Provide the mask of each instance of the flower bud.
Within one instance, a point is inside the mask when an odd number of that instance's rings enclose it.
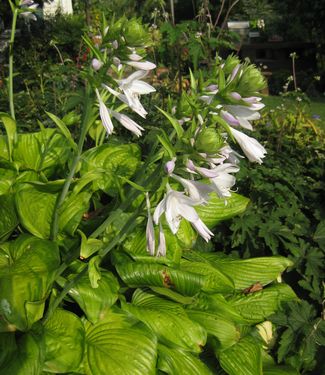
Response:
[[[92,68],[96,71],[97,71],[103,66],[103,62],[99,61],[98,59],[94,58],[92,61],[91,66],[92,64]]]
[[[173,173],[175,166],[176,157],[175,156],[172,160],[168,161],[165,165],[165,171],[169,176],[172,172]]]
[[[200,132],[197,138],[195,143],[196,149],[200,152],[205,152],[209,154],[216,153],[222,146],[224,142],[224,141],[218,133],[212,128],[206,128]]]

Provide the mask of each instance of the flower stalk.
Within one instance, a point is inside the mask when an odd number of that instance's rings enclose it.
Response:
[[[9,81],[8,86],[9,84],[9,101],[10,111],[11,117],[15,120],[14,98],[13,95],[13,67],[14,51],[13,47],[14,47],[15,36],[16,30],[16,26],[18,14],[19,10],[16,7],[13,11],[12,25],[11,28],[11,35],[9,43]]]

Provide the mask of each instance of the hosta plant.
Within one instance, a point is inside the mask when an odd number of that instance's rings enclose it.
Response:
[[[177,101],[171,98],[166,108],[146,107],[141,103],[141,96],[156,91],[147,78],[155,65],[145,59],[146,47],[151,44],[148,34],[139,21],[122,18],[103,25],[96,35],[84,36],[84,42],[90,50],[90,59],[80,74],[85,83],[84,93],[75,98],[75,112],[81,111],[81,120],[72,124],[50,112],[48,124],[39,123],[40,131],[33,133],[22,133],[13,116],[1,112],[1,119],[6,133],[0,136],[1,199],[0,237],[0,373],[7,374],[143,374],[202,374],[225,373],[230,375],[297,374],[290,368],[276,365],[269,352],[274,330],[267,317],[280,309],[282,302],[296,300],[296,296],[289,286],[281,282],[281,273],[292,264],[288,259],[278,256],[242,260],[222,255],[213,249],[210,242],[215,225],[244,211],[249,200],[233,192],[240,155],[230,147],[236,143],[251,162],[262,163],[267,150],[241,128],[252,131],[251,120],[258,119],[262,106],[257,92],[264,84],[260,74],[253,66],[241,63],[233,56],[224,61],[217,60],[208,82],[190,73],[191,89]],[[10,108],[14,109],[13,94],[10,98]]]

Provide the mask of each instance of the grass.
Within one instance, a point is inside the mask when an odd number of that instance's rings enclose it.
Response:
[[[311,116],[316,115],[321,117],[316,120],[320,127],[325,131],[325,99],[315,98],[310,98],[310,104],[306,106],[306,111],[310,113]],[[263,102],[266,106],[266,109],[273,109],[282,104],[293,106],[298,103],[293,99],[288,98],[284,98],[280,96],[266,96],[263,98]]]

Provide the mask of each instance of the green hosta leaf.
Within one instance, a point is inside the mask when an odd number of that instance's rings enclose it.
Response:
[[[289,366],[282,366],[274,365],[272,366],[268,366],[263,368],[263,375],[299,375],[299,372],[293,368]]]
[[[89,150],[83,154],[82,163],[80,173],[82,176],[89,172],[101,172],[101,178],[96,180],[92,184],[94,190],[100,189],[106,192],[115,192],[118,188],[118,184],[123,181],[118,177],[123,177],[129,179],[132,177],[139,165],[140,161],[140,150],[138,146],[134,144],[128,144],[116,146],[108,145],[103,145]]]
[[[7,142],[9,158],[11,161],[12,152],[15,140],[16,140],[16,121],[11,117],[7,114],[3,112],[0,112],[0,119],[3,123],[6,131],[7,137]]]
[[[226,293],[228,292],[232,292],[234,288],[234,285],[230,278],[223,273],[211,264],[206,263],[202,262],[188,261],[184,259],[181,261],[180,270],[190,272],[204,276],[205,276],[205,281],[204,285],[202,289],[204,291],[213,291]]]
[[[181,305],[161,298],[154,295],[137,290],[134,294],[132,300],[132,304],[124,304],[123,308],[135,316],[149,326],[152,331],[157,335],[159,341],[167,345],[177,346],[183,349],[199,353],[206,342],[206,331],[197,323],[189,319]]]
[[[218,355],[219,362],[228,375],[263,375],[262,366],[261,345],[257,343],[250,337],[243,337],[238,343],[223,351]]]
[[[57,309],[46,323],[44,326],[44,336],[46,352],[45,357],[44,371],[48,371],[52,373],[64,373],[76,370],[79,366],[83,357],[84,349],[84,342],[85,336],[84,327],[80,319],[74,314],[65,310]]]
[[[252,323],[257,323],[262,321],[270,315],[277,311],[280,307],[281,303],[296,299],[298,299],[291,288],[285,284],[276,284],[259,291],[245,295],[239,295],[227,300],[235,309],[241,315],[248,321]]]
[[[73,235],[77,228],[85,212],[87,212],[89,208],[89,202],[91,197],[91,193],[85,191],[78,194],[68,196],[59,210],[59,226],[60,230],[70,235]]]
[[[69,130],[66,125],[63,121],[53,114],[48,112],[45,112],[57,126],[66,139],[69,141],[70,145],[74,148],[78,147],[77,146],[74,141]]]
[[[89,278],[87,274],[83,275],[72,289],[70,289],[69,294],[78,304],[85,314],[88,320],[94,324],[105,317],[110,308],[116,301],[118,297],[119,284],[113,274],[107,271],[101,270],[101,278],[97,281],[98,287],[94,288],[91,285]]]
[[[7,239],[13,231],[18,224],[18,219],[16,214],[15,207],[14,198],[12,194],[7,194],[5,195],[0,195],[0,242]]]
[[[224,318],[221,318],[214,314],[210,312],[187,309],[189,310],[186,310],[187,314],[191,320],[195,321],[205,328],[208,334],[213,336],[217,339],[218,349],[223,350],[228,348],[236,343],[240,338],[240,333],[233,322],[226,320],[227,316],[224,316]]]
[[[9,154],[8,148],[7,137],[6,136],[0,135],[0,160],[10,161],[8,160],[10,159]]]
[[[17,210],[21,224],[31,233],[39,238],[48,239],[50,236],[53,217],[53,213],[58,194],[46,191],[46,186],[35,186],[28,184],[22,184],[18,189],[15,197]]]
[[[18,239],[0,245],[0,314],[11,330],[18,329],[23,331],[31,327],[33,323],[41,318],[43,314],[45,299],[52,284],[55,271],[58,267],[60,262],[58,246],[55,243],[26,235],[21,235]]]
[[[218,198],[216,194],[211,194],[211,198],[207,205],[196,206],[196,210],[200,217],[207,226],[211,228],[218,224],[220,222],[231,218],[244,212],[249,202],[249,199],[238,194],[232,192],[231,197],[227,198],[225,203],[225,199]]]
[[[210,370],[199,358],[192,354],[179,348],[170,348],[164,345],[160,344],[158,346],[158,363],[157,365],[158,369],[164,373],[172,375],[180,374],[193,375],[210,375],[214,374]]]
[[[134,262],[129,262],[127,263],[117,264],[116,268],[119,275],[126,284],[131,287],[138,287],[155,286],[175,289],[182,294],[188,296],[192,296],[199,292],[204,284],[205,278],[200,275],[171,268],[163,265],[158,264]]]
[[[88,375],[154,375],[156,372],[157,348],[157,342],[156,338],[141,322],[126,314],[110,312],[103,321],[94,325],[87,324],[86,331],[86,345],[85,372]]]
[[[31,169],[37,171],[43,171],[50,170],[46,173],[51,175],[51,170],[58,165],[64,165],[68,159],[70,152],[70,147],[67,140],[60,134],[56,133],[54,129],[46,129],[40,132],[20,134],[17,136],[17,140],[13,152],[13,160],[19,165],[21,169]]]
[[[287,258],[279,256],[244,259],[232,259],[228,257],[221,257],[216,254],[207,254],[196,252],[186,252],[186,258],[193,261],[204,261],[212,265],[230,278],[234,283],[236,289],[244,289],[249,287],[258,282],[263,285],[266,285],[274,280],[288,267],[292,265],[292,262]]]
[[[42,371],[44,359],[44,354],[42,348],[40,344],[40,338],[29,333],[25,334],[18,339],[17,345],[17,349],[14,354],[12,360],[4,362],[1,367],[0,363],[0,373],[7,375],[28,375],[26,374],[40,375]]]
[[[217,318],[222,319],[226,318],[231,321],[238,324],[247,324],[247,322],[225,298],[222,294],[207,294],[202,291],[199,295],[195,296],[195,302],[188,306],[189,309],[205,311],[209,312],[214,314]]]
[[[51,183],[39,185],[21,184],[16,193],[16,207],[21,223],[29,232],[38,237],[46,239],[50,238],[54,210],[58,196],[57,192],[61,186],[56,186]],[[69,195],[59,210],[59,225],[60,231],[68,234],[73,235],[79,224],[84,213],[88,210],[91,194],[87,192],[82,192],[75,195]]]

